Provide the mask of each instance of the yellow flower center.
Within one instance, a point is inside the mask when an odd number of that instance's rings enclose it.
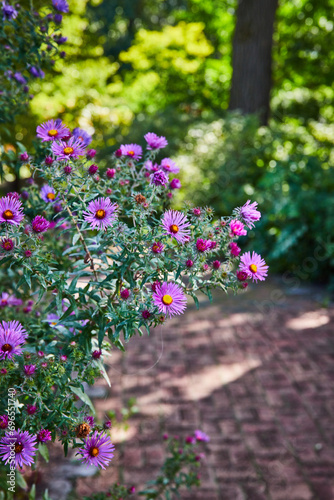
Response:
[[[170,231],[175,234],[176,233],[179,231],[179,227],[175,224],[174,224],[170,226]]]
[[[12,346],[9,344],[7,343],[2,346],[2,351],[5,352],[10,352],[12,350]]]
[[[249,268],[252,273],[256,273],[257,271],[257,265],[253,264],[252,263],[249,267]]]
[[[153,245],[152,249],[154,249],[152,250],[156,252],[159,248],[159,246],[157,245]]]
[[[23,448],[23,446],[20,442],[16,442],[18,443],[15,443],[15,453],[19,453],[22,452]]]
[[[102,219],[104,218],[106,214],[105,210],[101,209],[99,209],[98,211],[97,209],[96,216],[98,219]]]
[[[82,136],[78,136],[78,138],[77,139],[83,142],[84,140]]]
[[[48,134],[50,137],[54,137],[58,135],[58,130],[54,129],[52,129],[48,131]]]
[[[55,198],[55,194],[53,193],[48,193],[46,196],[48,199],[53,201]]]
[[[162,299],[163,304],[167,305],[171,305],[173,301],[173,298],[169,295],[167,294],[163,296]]]
[[[134,154],[134,151],[129,151],[128,154],[128,156],[134,156],[135,152]]]
[[[97,447],[93,447],[90,451],[90,455],[94,457],[98,456],[99,452],[99,449]]]
[[[72,147],[68,146],[64,148],[63,153],[67,155],[71,154],[72,152],[73,154],[74,149]]]
[[[8,209],[3,212],[3,216],[6,220],[11,219],[14,217],[13,212],[10,210]]]
[[[57,324],[57,322],[51,322],[50,325],[52,326],[56,326]]]
[[[6,250],[10,250],[12,247],[12,246],[11,242],[7,241],[3,244],[3,245]]]

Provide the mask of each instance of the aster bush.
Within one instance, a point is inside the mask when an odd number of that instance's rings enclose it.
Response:
[[[46,441],[61,440],[66,454],[69,446],[77,449],[78,459],[105,469],[113,457],[114,447],[111,443],[107,423],[94,420],[94,408],[85,391],[86,383],[91,385],[101,376],[110,384],[104,365],[116,349],[124,350],[133,335],[148,337],[151,328],[164,324],[170,318],[185,313],[188,295],[198,305],[197,293],[201,291],[210,298],[213,288],[236,291],[247,286],[248,280],[265,280],[268,268],[260,255],[247,253],[239,256],[241,250],[236,240],[247,233],[261,217],[256,202],[249,202],[234,210],[232,215],[215,220],[211,209],[186,205],[182,212],[170,209],[169,204],[179,167],[161,152],[167,145],[167,140],[152,133],[146,135],[142,145],[124,144],[115,151],[105,172],[101,172],[94,162],[95,150],[87,148],[91,140],[82,133],[72,132],[59,120],[51,120],[37,127],[37,136],[40,142],[36,155],[27,155],[32,176],[21,193],[9,193],[0,199],[0,250],[1,254],[0,325],[1,428],[0,457],[4,462],[8,461],[8,387],[15,388],[16,422],[16,466],[31,465],[39,451],[45,455]]]

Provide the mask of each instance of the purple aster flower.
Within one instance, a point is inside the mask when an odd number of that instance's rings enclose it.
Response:
[[[59,45],[66,43],[66,42],[68,39],[68,37],[60,36],[56,37],[55,38],[55,42]]]
[[[33,232],[37,233],[41,233],[47,231],[50,225],[50,223],[43,217],[39,215],[33,219],[31,224]]]
[[[203,253],[207,251],[211,250],[212,246],[212,242],[211,240],[197,239],[196,244],[197,251]]]
[[[14,295],[10,296],[8,293],[4,292],[3,292],[0,297],[0,307],[4,307],[8,306],[10,307],[15,306],[13,307],[22,305],[22,300],[18,298],[17,299]]]
[[[51,203],[59,199],[59,196],[56,196],[56,194],[54,188],[48,185],[44,185],[41,190],[40,193],[42,199],[47,203]]]
[[[205,442],[209,442],[210,441],[210,437],[207,434],[200,430],[195,430],[194,435],[197,441]]]
[[[58,322],[60,318],[59,316],[53,313],[49,313],[51,314],[48,314],[46,320],[50,326],[54,327],[58,325]]]
[[[151,172],[156,172],[160,169],[159,168],[157,163],[153,164],[154,163],[150,160],[148,160],[144,165],[144,167],[145,169],[150,171]]]
[[[244,228],[244,224],[237,220],[233,220],[230,222],[230,226],[231,236],[242,236],[247,234],[247,232]]]
[[[254,226],[254,222],[258,221],[261,217],[261,212],[257,210],[257,207],[258,203],[256,202],[251,203],[249,199],[243,206],[236,209],[237,213],[243,218],[245,223],[250,229]]]
[[[105,229],[110,226],[112,226],[117,217],[116,209],[117,210],[119,206],[115,203],[111,203],[110,198],[100,198],[90,202],[88,206],[88,211],[83,213],[85,220],[91,224],[92,229]]]
[[[46,429],[42,429],[38,432],[37,437],[37,442],[42,442],[40,443],[46,442],[52,439],[52,436],[50,431]]]
[[[19,83],[23,85],[27,83],[27,81],[25,77],[19,72],[15,72],[13,76],[15,80]]]
[[[20,468],[24,465],[28,466],[32,465],[34,461],[33,457],[36,453],[36,437],[31,435],[27,431],[21,432],[19,429],[7,434],[0,440],[0,455],[5,464],[12,461],[12,457],[11,453],[13,443],[14,444],[15,458],[15,465]]]
[[[144,137],[147,143],[147,149],[150,150],[160,149],[164,148],[169,144],[164,136],[158,136],[154,133],[147,133]]]
[[[13,240],[9,238],[4,238],[6,239],[1,240],[1,246],[6,252],[10,252],[14,247],[14,242]]]
[[[121,151],[122,156],[127,156],[132,158],[135,160],[141,159],[142,155],[142,148],[140,145],[134,144],[128,144],[126,145],[121,145],[120,149]]]
[[[186,308],[187,300],[181,287],[180,287],[174,283],[163,282],[156,290],[152,295],[153,300],[154,304],[158,307],[160,313],[164,313],[170,317],[177,315],[182,314]]]
[[[87,132],[82,129],[78,128],[75,128],[73,131],[73,135],[76,139],[81,141],[86,148],[92,141],[92,137]]]
[[[181,187],[181,183],[179,179],[175,178],[170,182],[169,188],[170,186],[170,189],[180,189]]]
[[[0,429],[4,430],[5,429],[8,427],[8,416],[6,415],[0,415]]]
[[[63,17],[61,14],[55,14],[53,18],[53,19],[55,23],[55,24],[60,25],[62,21]]]
[[[3,0],[2,4],[3,20],[9,20],[14,19],[17,17],[18,13],[16,9],[10,5],[6,4],[5,0],[4,2]]]
[[[178,211],[168,210],[164,215],[162,219],[162,225],[165,230],[167,234],[175,238],[179,243],[183,244],[190,239],[190,224],[184,214]]]
[[[22,212],[23,209],[21,201],[8,196],[0,198],[0,223],[6,223],[18,226],[21,222],[23,220],[24,216]]]
[[[68,13],[69,12],[69,8],[68,4],[66,0],[52,0],[52,4],[54,8],[60,12],[64,13]]]
[[[241,250],[241,248],[235,242],[231,242],[229,245],[230,251],[232,255],[236,257],[240,254]]]
[[[164,249],[164,245],[160,242],[154,242],[151,248],[152,252],[155,253],[162,253]]]
[[[33,376],[36,370],[36,365],[25,365],[24,368],[24,372],[27,377],[29,377]]]
[[[164,172],[162,170],[158,170],[158,171],[151,174],[150,179],[150,184],[157,186],[165,186],[168,184],[169,180],[168,175]]]
[[[68,160],[70,157],[75,159],[80,156],[85,154],[85,149],[84,145],[80,139],[76,139],[75,137],[71,137],[68,142],[61,141],[57,142],[53,142],[52,147],[51,145],[52,152],[56,155],[58,160]]]
[[[82,457],[83,462],[88,465],[93,465],[97,467],[99,466],[104,469],[108,466],[110,462],[114,455],[113,453],[115,449],[114,445],[112,444],[108,435],[103,434],[103,432],[99,433],[96,430],[93,435],[85,440],[84,448],[79,449],[79,453]]]
[[[64,125],[60,119],[54,120],[52,119],[38,126],[36,130],[37,134],[37,137],[41,138],[43,142],[57,140],[62,139],[66,137],[70,134],[70,130]]]
[[[240,261],[240,266],[239,270],[242,271],[247,272],[248,276],[254,281],[261,280],[259,281],[264,281],[266,276],[267,276],[267,272],[269,268],[263,258],[258,254],[252,251],[252,255],[248,252],[247,252],[241,256]]]
[[[24,344],[27,337],[28,336],[21,324],[16,321],[12,321],[8,322],[3,321],[0,325],[0,359],[13,359],[14,356],[22,354],[22,345]]]
[[[45,73],[40,69],[35,67],[36,66],[31,66],[29,69],[29,71],[33,77],[38,78],[43,78],[45,77]]]
[[[161,168],[168,172],[174,173],[178,173],[180,169],[175,163],[174,161],[169,158],[164,158],[161,162]]]

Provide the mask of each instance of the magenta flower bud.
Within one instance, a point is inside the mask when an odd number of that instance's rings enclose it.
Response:
[[[130,294],[130,293],[129,289],[123,289],[120,294],[121,298],[125,300],[129,298]]]
[[[53,162],[54,161],[52,157],[48,156],[47,156],[44,161],[45,161],[46,166],[47,165],[51,165]]]
[[[104,428],[106,429],[110,429],[112,426],[112,424],[110,420],[107,420],[104,424]]]
[[[169,185],[170,187],[170,189],[180,189],[181,187],[181,183],[179,179],[175,178],[173,179],[172,180]]]
[[[88,171],[90,175],[94,175],[98,170],[98,166],[96,164],[92,164],[88,169]]]
[[[202,268],[204,272],[208,271],[209,267],[210,266],[206,263],[204,263],[202,267]]]
[[[102,353],[102,351],[100,350],[95,350],[94,352],[93,350],[92,357],[95,359],[99,359],[101,357]]]
[[[27,161],[29,158],[29,156],[27,152],[25,151],[24,153],[20,154],[20,160],[23,161]]]
[[[65,355],[61,355],[60,357],[60,361],[65,362],[67,361],[67,356]]]
[[[96,154],[96,150],[92,149],[89,149],[86,154],[87,157],[90,158],[94,158]]]
[[[45,355],[43,351],[38,351],[37,355],[38,355],[39,358],[45,357],[43,356]]]
[[[66,175],[69,175],[71,173],[72,169],[73,168],[69,165],[65,165],[65,166],[63,170]]]
[[[108,188],[106,190],[106,194],[110,195],[111,193],[112,195],[112,189]]]
[[[187,436],[186,439],[186,443],[190,444],[194,444],[196,441],[196,439],[192,436]]]
[[[248,283],[247,282],[243,282],[241,285],[241,287],[245,289],[246,288],[248,287]]]
[[[143,319],[149,319],[151,315],[151,313],[147,310],[143,310],[141,314],[142,314]]]
[[[166,433],[164,434],[163,435],[163,439],[166,440],[168,439],[168,434]]]
[[[172,192],[168,192],[167,195],[167,196],[170,200],[173,196],[173,193]]]
[[[111,179],[114,178],[115,174],[116,174],[116,170],[114,169],[108,168],[106,172],[106,173],[107,178]]]
[[[230,251],[232,255],[236,257],[240,254],[241,250],[241,249],[235,242],[231,242],[229,245]]]
[[[186,261],[186,267],[191,268],[194,264],[194,262],[190,259]]]
[[[35,373],[36,369],[36,365],[25,365],[24,367],[24,371],[25,375],[29,377],[33,375]]]
[[[42,429],[38,432],[37,437],[37,442],[44,442],[48,441],[52,439],[52,436],[50,431],[46,429]]]
[[[0,372],[2,375],[6,375],[7,374],[7,370],[4,368],[3,367],[0,371]]]
[[[42,362],[41,365],[42,368],[47,368],[48,364],[47,362]]]
[[[217,261],[214,261],[212,265],[213,265],[213,268],[217,270],[219,269],[221,264],[220,261],[216,260]]]
[[[11,251],[14,247],[15,245],[13,240],[9,238],[6,238],[1,241],[1,247],[7,252]]]
[[[26,191],[22,191],[21,195],[22,199],[27,200],[29,197],[29,193]]]
[[[200,216],[201,214],[201,210],[198,208],[194,208],[193,210],[193,214],[196,216]]]
[[[29,403],[26,407],[26,410],[29,415],[34,415],[37,411],[37,407],[35,405],[31,405]]]
[[[246,272],[242,271],[237,271],[237,278],[238,280],[243,282],[243,281],[247,280],[248,276],[248,274]]]
[[[0,429],[4,429],[3,430],[7,428],[8,426],[8,416],[6,415],[0,415]]]
[[[129,489],[129,493],[132,494],[134,494],[136,491],[135,486],[131,486]]]
[[[122,151],[120,148],[116,150],[114,154],[115,154],[116,157],[121,157],[122,155]]]

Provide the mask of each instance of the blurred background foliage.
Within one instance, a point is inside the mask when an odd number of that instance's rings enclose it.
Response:
[[[301,273],[310,280],[333,281],[334,253],[333,225],[334,221],[333,173],[334,107],[334,29],[333,16],[334,0],[281,0],[276,12],[273,39],[272,64],[272,81],[269,123],[263,126],[258,116],[228,110],[232,73],[232,43],[236,22],[237,0],[94,0],[70,0],[70,14],[64,16],[62,31],[68,39],[65,59],[59,59],[43,81],[35,81],[30,90],[35,96],[31,102],[30,111],[7,127],[14,138],[31,147],[37,124],[50,118],[61,117],[70,127],[79,126],[95,136],[93,146],[97,148],[99,165],[106,166],[110,155],[122,142],[143,142],[142,137],[148,131],[167,136],[169,143],[168,153],[182,166],[182,188],[173,201],[175,207],[180,208],[185,200],[192,200],[194,204],[212,205],[218,215],[224,215],[250,198],[259,201],[263,217],[254,239],[248,238],[249,248],[255,248],[265,256],[273,271]],[[316,257],[319,242],[327,258]],[[315,262],[312,268],[307,263],[310,256]],[[12,180],[12,173],[7,173],[7,181]]]

